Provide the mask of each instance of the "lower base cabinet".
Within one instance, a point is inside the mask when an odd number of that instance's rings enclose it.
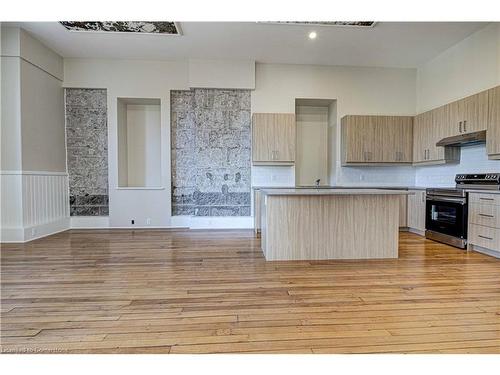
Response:
[[[408,195],[407,220],[407,225],[410,230],[422,235],[425,233],[425,221],[426,199],[426,190],[416,190],[410,189],[409,192],[414,194]]]
[[[475,250],[486,253],[500,258],[500,194],[474,193],[469,193],[468,246],[468,250]]]

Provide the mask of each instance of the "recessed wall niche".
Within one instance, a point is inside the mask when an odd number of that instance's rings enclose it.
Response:
[[[161,175],[161,104],[160,99],[140,98],[117,98],[118,148],[118,185],[122,188],[158,188],[162,186]]]

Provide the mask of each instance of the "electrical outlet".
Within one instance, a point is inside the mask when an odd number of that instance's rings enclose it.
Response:
[[[151,220],[152,219],[148,218],[146,220],[146,225],[151,225]]]
[[[133,225],[135,224],[135,220],[133,218],[131,221],[132,226]]]
[[[36,228],[33,228],[32,227],[31,232],[32,237],[36,236],[37,232]]]

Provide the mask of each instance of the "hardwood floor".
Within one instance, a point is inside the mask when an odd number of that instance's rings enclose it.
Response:
[[[69,231],[21,245],[2,245],[1,256],[1,348],[3,353],[211,353],[234,352],[295,353],[438,353],[500,353],[500,260],[475,253],[469,253],[407,233],[400,233],[400,260],[266,262],[261,253],[259,240],[253,236],[253,231],[209,231],[121,230],[117,231]]]

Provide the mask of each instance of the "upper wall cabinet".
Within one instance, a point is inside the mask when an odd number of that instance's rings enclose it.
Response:
[[[460,149],[452,147],[439,147],[435,144],[443,138],[449,136],[450,112],[450,106],[443,106],[436,109],[419,114],[415,118],[413,132],[413,163],[416,165],[428,165],[458,162],[460,157]]]
[[[252,119],[252,160],[254,165],[292,165],[295,161],[296,137],[296,133],[295,114],[283,113],[254,113]]]
[[[487,139],[487,152],[490,159],[500,159],[500,86],[489,90],[488,93],[489,104],[488,109],[488,116]]]
[[[470,133],[479,131],[486,130],[488,119],[488,91],[483,91],[483,92],[473,95],[447,105],[450,107],[450,125],[452,135],[457,135]]]
[[[405,116],[370,116],[348,115],[343,117],[341,121],[342,145],[342,161],[343,165],[395,164],[405,163],[411,163],[412,159],[412,139],[413,117]]]

